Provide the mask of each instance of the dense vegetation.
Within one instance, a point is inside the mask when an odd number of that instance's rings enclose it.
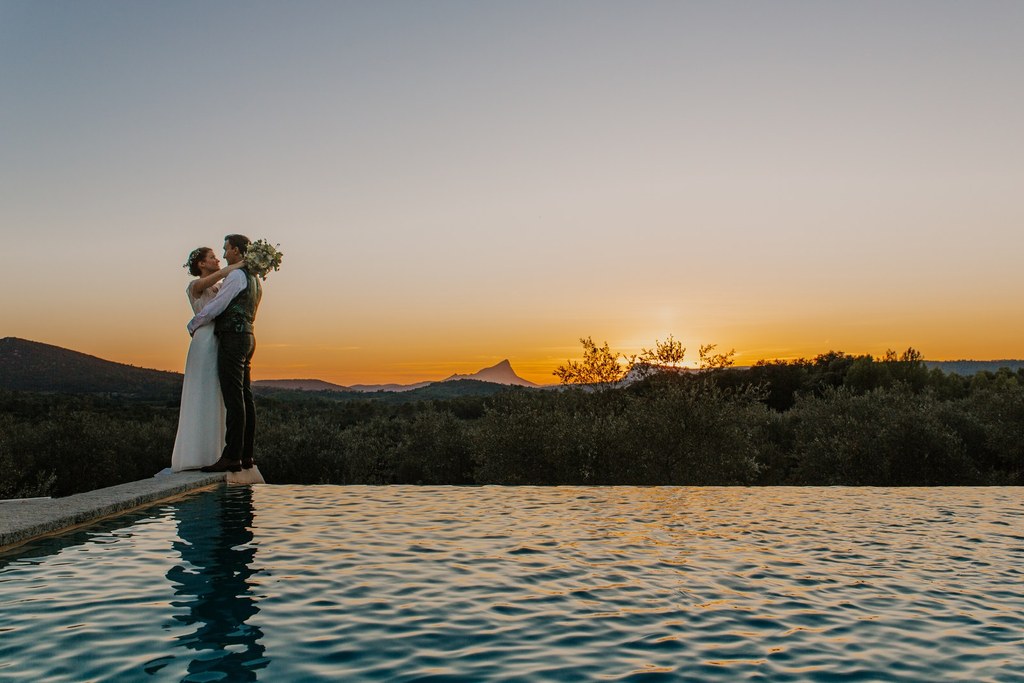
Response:
[[[720,365],[699,373],[659,373],[623,388],[543,390],[511,389],[495,394],[392,403],[368,399],[339,401],[301,393],[259,396],[258,462],[267,480],[275,483],[414,484],[763,485],[767,484],[854,485],[1020,484],[1024,478],[1024,370],[984,372],[968,377],[929,370],[914,352],[878,359],[832,352],[810,360],[762,363],[745,370]],[[150,476],[168,465],[176,427],[177,407],[115,398],[0,391],[0,498],[67,494]]]

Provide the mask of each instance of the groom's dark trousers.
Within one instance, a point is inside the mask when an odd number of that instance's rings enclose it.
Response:
[[[222,454],[223,459],[236,461],[243,460],[252,461],[254,452],[254,440],[256,425],[256,415],[251,386],[251,361],[255,351],[255,339],[253,333],[237,332],[222,332],[217,335],[219,340],[218,359],[218,371],[220,384],[226,410],[226,429],[225,438],[226,444]]]

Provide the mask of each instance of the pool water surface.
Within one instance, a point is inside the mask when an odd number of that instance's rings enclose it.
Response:
[[[0,680],[300,681],[304,680],[437,681],[713,680],[818,681],[1024,680],[1024,502],[1017,488],[703,488],[365,487],[257,485],[220,487],[0,553]]]

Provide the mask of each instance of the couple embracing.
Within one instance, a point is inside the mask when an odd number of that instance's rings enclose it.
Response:
[[[199,469],[205,472],[240,472],[246,470],[244,480],[248,483],[263,482],[254,462],[254,444],[256,416],[251,388],[250,367],[255,348],[253,325],[262,294],[260,282],[247,266],[245,256],[251,241],[243,235],[232,234],[225,237],[223,255],[228,265],[222,269],[214,250],[206,246],[192,251],[185,266],[196,279],[189,283],[186,292],[194,314],[186,327],[192,337],[186,360],[177,433],[172,458],[172,471]]]

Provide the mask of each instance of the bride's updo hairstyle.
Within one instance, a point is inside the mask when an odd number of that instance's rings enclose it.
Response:
[[[199,247],[190,252],[187,260],[182,266],[187,269],[192,276],[200,276],[201,272],[198,266],[199,262],[205,259],[213,250],[208,247]]]

